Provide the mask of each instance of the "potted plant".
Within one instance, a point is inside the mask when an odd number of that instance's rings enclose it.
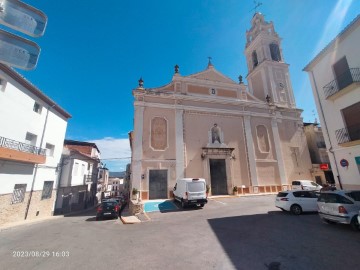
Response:
[[[233,193],[234,195],[238,195],[238,188],[239,187],[235,186],[233,188]]]
[[[206,185],[206,197],[208,197],[209,193],[211,188],[210,185]]]
[[[134,188],[132,190],[132,198],[133,200],[137,200],[138,193],[138,189]]]

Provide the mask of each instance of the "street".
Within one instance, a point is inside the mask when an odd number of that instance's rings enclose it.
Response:
[[[274,207],[274,195],[248,197],[211,199],[203,209],[191,208],[169,212],[155,212],[147,213],[151,220],[137,224],[122,224],[120,220],[95,221],[95,211],[91,210],[80,215],[56,219],[34,224],[15,227],[0,232],[0,256],[2,269],[180,269],[295,269],[358,269],[360,264],[359,252],[360,248],[360,232],[353,231],[350,226],[323,224],[316,213],[304,214],[297,217]]]

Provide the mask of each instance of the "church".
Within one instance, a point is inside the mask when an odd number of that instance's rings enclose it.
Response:
[[[205,70],[186,76],[181,75],[179,66],[175,65],[173,78],[167,85],[155,88],[145,88],[141,78],[137,88],[133,90],[134,102],[134,129],[130,134],[132,152],[131,169],[131,186],[140,191],[141,200],[171,198],[176,179],[185,177],[194,178],[204,178],[210,188],[210,195],[230,195],[236,187],[239,194],[267,193],[290,189],[292,180],[305,179],[312,179],[310,171],[312,167],[301,116],[302,110],[297,108],[295,101],[290,78],[288,65],[284,60],[281,48],[281,40],[275,30],[272,22],[266,22],[262,13],[256,12],[251,21],[251,28],[246,33],[245,51],[248,69],[247,86],[240,75],[238,83],[218,71],[210,61]]]

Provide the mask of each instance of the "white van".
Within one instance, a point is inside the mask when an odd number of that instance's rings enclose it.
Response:
[[[201,178],[183,178],[177,180],[176,184],[173,190],[174,199],[181,203],[182,208],[189,205],[199,205],[202,207],[207,203],[206,190],[206,183],[205,179]]]
[[[293,181],[292,182],[292,189],[295,190],[314,190],[319,191],[322,187],[322,186],[310,180],[295,180]]]

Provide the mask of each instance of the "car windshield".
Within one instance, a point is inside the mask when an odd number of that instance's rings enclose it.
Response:
[[[316,186],[317,188],[318,184],[314,182],[310,182],[310,183],[312,186]]]
[[[111,202],[105,202],[104,201],[103,206],[114,206],[118,203],[115,201]]]
[[[191,192],[201,192],[205,190],[205,186],[204,182],[192,182],[188,183],[188,191]]]
[[[356,201],[360,201],[360,191],[353,191],[345,194],[350,197]]]
[[[279,192],[277,195],[277,197],[285,197],[289,194],[286,192]]]

